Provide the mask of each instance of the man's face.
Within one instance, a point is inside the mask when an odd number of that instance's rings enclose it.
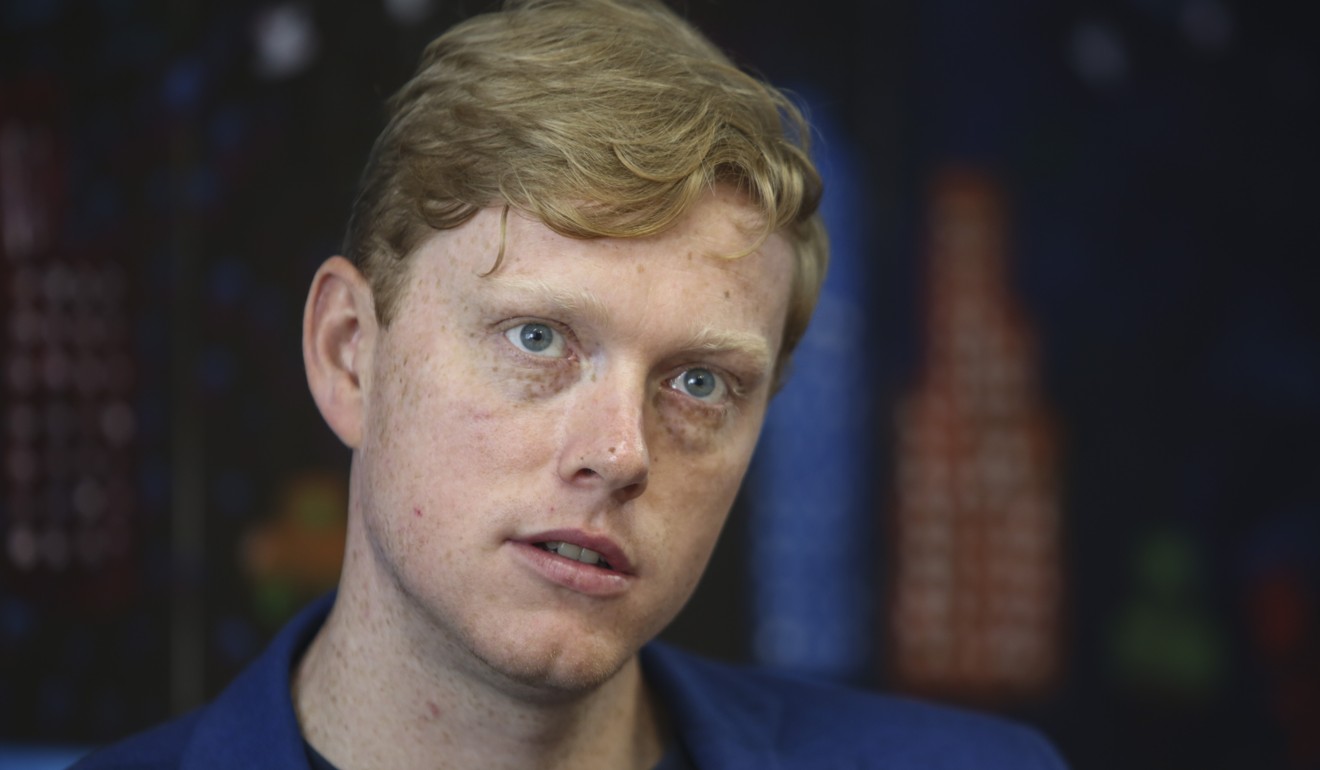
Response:
[[[574,240],[557,235],[539,223],[510,212],[504,262],[487,276],[500,245],[500,210],[486,209],[461,228],[439,233],[411,257],[408,287],[389,326],[378,331],[363,380],[364,426],[353,467],[354,515],[362,517],[371,557],[383,576],[380,599],[402,610],[418,655],[438,655],[474,673],[560,690],[577,690],[603,682],[667,624],[683,605],[703,572],[753,451],[763,420],[789,295],[793,255],[778,235],[748,257],[727,258],[747,248],[747,208],[732,194],[710,195],[670,232],[644,239]]]

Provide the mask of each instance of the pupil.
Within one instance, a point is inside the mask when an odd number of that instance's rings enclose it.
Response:
[[[551,344],[553,331],[543,324],[527,324],[522,328],[520,336],[526,348],[531,351],[538,352],[546,350]]]
[[[714,391],[715,383],[713,374],[706,369],[691,369],[684,374],[683,381],[685,389],[692,395],[699,397],[709,396]]]

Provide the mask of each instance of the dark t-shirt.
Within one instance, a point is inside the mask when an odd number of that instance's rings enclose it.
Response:
[[[696,770],[687,752],[682,748],[681,743],[675,742],[668,749],[654,770]],[[315,750],[309,743],[304,740],[304,745],[313,770],[339,770]]]

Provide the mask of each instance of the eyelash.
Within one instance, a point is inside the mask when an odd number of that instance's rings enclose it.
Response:
[[[573,360],[577,357],[575,353],[577,342],[575,338],[567,328],[560,324],[550,320],[538,318],[519,318],[499,324],[499,331],[515,352],[525,358],[531,359],[544,364]],[[541,325],[548,328],[561,339],[564,346],[566,355],[562,356],[548,356],[538,355],[517,345],[509,336],[514,331],[533,324]]]

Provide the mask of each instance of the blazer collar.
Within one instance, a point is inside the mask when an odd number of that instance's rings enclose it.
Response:
[[[318,600],[303,610],[285,626],[261,655],[237,677],[203,713],[184,754],[180,767],[190,770],[206,770],[226,768],[293,768],[297,770],[311,770],[293,706],[290,689],[292,669],[328,614],[335,598],[332,594]]]
[[[667,709],[677,734],[699,767],[757,770],[773,770],[780,767],[777,748],[785,708],[779,694],[733,667],[702,659],[657,642],[642,649],[641,659],[646,680],[657,690]]]

